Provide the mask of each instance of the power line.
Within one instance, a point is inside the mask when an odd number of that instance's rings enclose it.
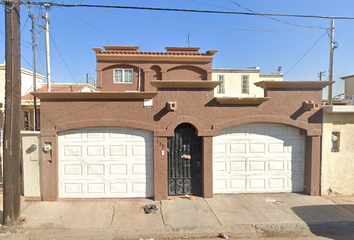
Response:
[[[308,26],[292,23],[278,19],[268,16],[262,14],[261,16],[262,16],[269,19],[282,23],[286,24],[300,27],[315,28],[325,29],[324,27],[320,27]],[[248,8],[247,8],[232,0],[228,0],[231,2],[244,9],[245,9],[250,12],[255,13],[256,13],[256,12]]]
[[[262,16],[279,22],[290,25],[301,27],[313,28],[326,29],[323,27],[319,27],[307,25],[301,25],[296,23],[292,23],[290,22],[277,19],[262,15]],[[235,11],[235,9],[225,7],[211,4],[195,0],[190,0],[190,1],[198,3],[215,7],[231,10]],[[232,2],[240,7],[245,9],[249,11],[250,12],[256,12],[239,4],[235,2],[230,0]]]
[[[242,29],[230,28],[214,27],[202,26],[186,24],[174,23],[162,21],[144,19],[132,17],[116,15],[114,14],[105,13],[89,10],[76,8],[77,10],[89,12],[99,14],[116,17],[134,20],[149,22],[164,24],[174,25],[177,26],[181,26],[199,28],[210,29],[223,30],[242,31],[252,31],[271,32],[289,32],[308,31],[318,31],[323,29],[319,29],[313,30],[315,29],[309,30],[270,30],[250,29]]]
[[[21,34],[24,29],[27,23],[29,18],[27,17],[25,22],[21,30]]]
[[[74,81],[75,83],[75,79],[72,74],[66,63],[59,50],[59,49],[56,44],[54,40],[50,34],[50,37],[54,44],[61,58],[69,73]]]
[[[63,10],[67,11],[69,13],[75,17],[82,21],[93,28],[102,33],[119,42],[125,45],[129,46],[129,45],[113,37],[99,29],[89,23],[75,15],[69,11],[63,8]]]
[[[323,39],[321,38],[327,34],[325,33],[309,48],[311,49],[308,49],[302,57],[288,70],[283,76],[284,76],[289,72],[296,66],[298,62],[300,62],[305,55],[321,40],[319,39]]]
[[[24,60],[25,60],[25,61],[32,69],[32,64],[31,64],[22,56],[20,57]]]
[[[226,14],[245,15],[249,15],[272,16],[278,16],[291,17],[312,18],[335,19],[349,19],[353,20],[354,17],[332,16],[311,15],[297,14],[282,14],[264,13],[246,12],[242,12],[230,11],[232,12],[224,11],[199,10],[187,9],[183,9],[161,8],[143,7],[123,6],[101,5],[78,4],[65,4],[49,2],[43,2],[23,1],[19,1],[20,4],[29,4],[50,7],[56,6],[65,7],[85,7],[106,8],[129,9],[141,10],[145,10],[168,11],[182,12],[205,13]]]

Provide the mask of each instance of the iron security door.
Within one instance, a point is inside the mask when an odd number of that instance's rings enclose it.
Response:
[[[184,123],[176,127],[174,137],[168,138],[168,150],[169,190],[169,195],[181,195],[188,194],[201,195],[201,168],[202,164],[201,151],[201,138],[195,135],[195,128],[190,124]]]

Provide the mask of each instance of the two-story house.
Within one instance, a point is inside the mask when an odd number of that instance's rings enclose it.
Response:
[[[98,92],[41,92],[33,93],[41,102],[41,192],[43,200],[51,200],[78,198],[82,199],[91,198],[99,199],[110,198],[143,198],[166,199],[170,196],[189,194],[208,197],[221,193],[301,192],[313,195],[320,195],[320,172],[321,106],[322,88],[333,82],[261,80],[254,85],[263,89],[264,94],[246,97],[214,96],[214,90],[224,81],[213,81],[212,61],[217,51],[212,50],[201,53],[194,47],[166,47],[166,52],[139,52],[137,47],[105,46],[105,50],[95,47]]]

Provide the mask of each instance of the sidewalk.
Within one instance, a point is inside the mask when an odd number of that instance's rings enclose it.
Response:
[[[150,238],[161,239],[203,237],[215,237],[221,232],[227,232],[230,237],[261,237],[283,231],[312,231],[320,237],[322,231],[351,231],[354,227],[354,197],[337,197],[333,198],[315,197],[299,194],[287,193],[283,194],[249,194],[227,195],[216,195],[211,199],[196,198],[194,201],[183,198],[176,198],[172,200],[164,200],[160,202],[149,200],[93,201],[30,202],[22,203],[21,215],[25,219],[21,227],[16,229],[14,233],[6,231],[0,235],[0,239],[129,239]],[[144,205],[156,204],[157,209],[156,213],[144,214]],[[273,200],[280,200],[275,204]]]

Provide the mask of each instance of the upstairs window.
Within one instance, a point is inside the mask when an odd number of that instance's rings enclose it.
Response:
[[[218,75],[218,81],[222,81],[224,83],[221,83],[218,87],[218,93],[225,93],[225,84],[224,75]]]
[[[133,69],[114,69],[114,83],[133,83]]]
[[[247,75],[242,75],[242,94],[249,94],[249,76]]]

